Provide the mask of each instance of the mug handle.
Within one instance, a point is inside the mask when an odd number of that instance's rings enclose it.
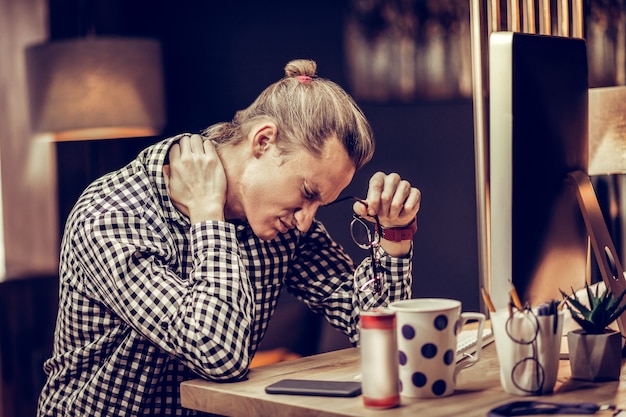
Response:
[[[460,331],[468,320],[476,320],[479,322],[477,330],[476,350],[474,354],[456,364],[454,372],[454,381],[458,373],[462,370],[472,366],[479,361],[482,348],[483,331],[486,317],[481,313],[465,312],[460,315],[459,330]]]

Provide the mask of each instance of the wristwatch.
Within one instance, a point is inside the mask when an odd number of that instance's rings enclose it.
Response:
[[[417,217],[415,217],[412,222],[405,226],[401,227],[395,227],[387,228],[380,225],[380,231],[379,233],[380,237],[386,240],[394,242],[399,242],[407,240],[411,240],[418,229],[417,221]]]

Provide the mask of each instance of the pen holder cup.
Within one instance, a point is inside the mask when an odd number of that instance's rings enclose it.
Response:
[[[497,354],[500,366],[500,376],[501,384],[505,392],[521,396],[532,395],[541,395],[551,393],[555,385],[559,366],[560,346],[562,338],[563,312],[558,310],[556,314],[544,315],[538,314],[536,310],[525,309],[520,311],[516,310],[512,313],[508,311],[499,311],[491,313],[491,323],[495,341]]]

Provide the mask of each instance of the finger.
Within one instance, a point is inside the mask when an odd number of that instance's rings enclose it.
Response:
[[[211,140],[204,138],[203,143],[204,154],[215,154],[217,153],[217,149],[215,143]]]
[[[353,211],[358,215],[364,217],[368,215],[368,205],[366,201],[358,200],[353,203]]]
[[[385,182],[383,190],[381,194],[381,206],[379,211],[379,215],[390,217],[392,216],[392,204],[395,195],[398,190],[399,185],[402,181],[400,177],[397,173],[391,173],[385,177]]]
[[[172,145],[169,152],[169,159],[170,163],[179,159],[181,154],[181,147],[179,143],[177,142]]]
[[[410,183],[406,180],[401,180],[396,186],[395,191],[388,206],[388,214],[389,218],[395,218],[400,217],[408,201],[407,200],[411,193],[411,187]]]
[[[369,213],[387,217],[389,216],[391,203],[393,200],[398,185],[402,180],[398,174],[392,173],[387,175],[381,172],[373,175],[370,181],[370,185],[367,196],[367,200],[370,208]]]
[[[178,142],[180,149],[180,155],[184,155],[190,153],[191,151],[191,146],[190,139],[189,135],[184,135]]]
[[[369,215],[373,215],[377,214],[380,207],[381,195],[384,187],[385,179],[386,175],[382,172],[377,172],[370,178],[366,200],[368,204],[368,208],[367,212]]]
[[[190,149],[192,153],[204,153],[204,144],[205,140],[204,139],[201,135],[197,134],[192,134],[189,139]]]
[[[410,202],[410,207],[412,211],[415,211],[415,213],[419,212],[419,211],[421,207],[421,190],[412,187],[410,195],[407,201]]]
[[[399,212],[398,216],[408,221],[416,216],[421,206],[421,192],[419,189],[412,187],[410,191],[408,196],[404,202],[402,210]]]

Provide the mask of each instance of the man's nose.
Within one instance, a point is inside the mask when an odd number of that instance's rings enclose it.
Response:
[[[308,231],[312,223],[316,213],[317,209],[312,206],[304,207],[299,209],[295,211],[294,216],[296,222],[296,226],[299,231],[304,232]]]

